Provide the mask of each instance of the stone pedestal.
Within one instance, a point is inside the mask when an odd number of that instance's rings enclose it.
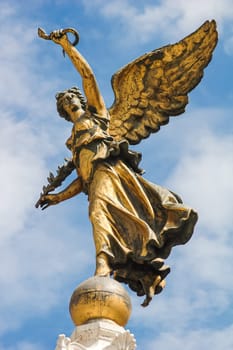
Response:
[[[64,335],[59,335],[56,348],[55,350],[136,350],[136,342],[134,337],[129,331],[118,325],[114,322],[108,320],[100,319],[98,320],[91,321],[86,324],[76,327],[70,338],[69,338]]]
[[[136,350],[136,342],[133,335],[128,331],[124,327],[128,321],[131,311],[131,302],[128,294],[120,283],[108,277],[103,277],[95,276],[83,282],[76,288],[71,297],[70,304],[70,311],[71,317],[76,327],[70,338],[63,334],[59,335],[57,342],[56,350]]]

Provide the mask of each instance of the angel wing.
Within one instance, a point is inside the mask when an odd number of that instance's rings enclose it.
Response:
[[[212,53],[217,43],[217,37],[216,24],[214,20],[207,21],[197,30],[179,42],[173,45],[169,45],[145,54],[127,65],[112,76],[112,85],[115,95],[115,100],[109,111],[111,117],[109,131],[114,138],[119,141],[125,138],[131,144],[136,144],[153,133],[158,131],[161,125],[168,124],[170,116],[176,116],[183,113],[188,102],[188,93],[199,83],[203,76],[204,69],[208,64],[212,57]]]

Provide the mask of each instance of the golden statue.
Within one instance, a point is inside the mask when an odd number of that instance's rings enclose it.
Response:
[[[170,116],[177,116],[184,112],[188,101],[188,94],[200,81],[203,75],[203,71],[210,61],[217,41],[216,21],[207,21],[198,30],[174,45],[169,45],[145,54],[121,69],[112,78],[112,85],[115,95],[115,100],[111,108],[107,109],[92,70],[87,62],[74,46],[79,40],[78,33],[73,29],[69,29],[54,31],[48,35],[39,28],[39,36],[60,45],[68,56],[81,76],[85,98],[79,89],[74,87],[56,95],[58,112],[60,116],[73,123],[72,133],[66,144],[72,154],[72,159],[58,169],[57,177],[50,173],[48,186],[44,188],[36,207],[46,208],[51,205],[57,204],[82,192],[88,194],[89,206],[89,214],[92,225],[96,252],[96,276],[113,276],[117,280],[125,283],[140,296],[147,295],[142,306],[147,306],[154,294],[161,292],[165,284],[165,278],[170,270],[168,266],[164,265],[164,261],[169,255],[173,246],[184,244],[191,238],[198,214],[191,208],[184,206],[179,196],[168,190],[145,180],[139,167],[141,155],[129,149],[129,144],[136,144],[153,133],[158,131],[161,125],[168,124]],[[49,194],[76,168],[78,177],[66,188],[59,193]],[[71,43],[67,35],[70,31],[76,38],[75,43]]]

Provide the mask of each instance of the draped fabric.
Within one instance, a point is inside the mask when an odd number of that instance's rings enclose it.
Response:
[[[141,176],[133,172],[120,159],[115,162],[104,162],[99,164],[96,169],[89,190],[89,213],[92,224],[97,255],[103,253],[107,254],[116,279],[129,284],[130,288],[136,291],[138,295],[150,294],[150,290],[159,275],[162,281],[170,271],[168,266],[161,267],[156,265],[156,258],[164,259],[168,257],[173,246],[186,243],[191,238],[198,215],[191,208],[185,207],[177,196],[166,189],[148,182]],[[154,288],[153,294],[159,293],[162,289]]]
[[[88,193],[89,205],[89,214],[92,225],[96,251],[96,255],[105,254],[108,258],[109,264],[117,280],[127,283],[132,290],[136,291],[138,295],[146,295],[145,305],[147,305],[154,294],[158,293],[162,290],[156,282],[158,277],[162,281],[170,271],[169,267],[163,264],[163,259],[168,257],[173,246],[186,243],[192,235],[197,218],[196,212],[192,209],[184,206],[178,196],[164,188],[149,182],[141,176],[142,171],[137,167],[142,155],[128,149],[128,141],[116,142],[107,132],[107,121],[96,116],[90,116],[85,113],[74,125],[71,137],[66,143],[73,153],[73,159],[79,175],[82,179],[84,192]]]

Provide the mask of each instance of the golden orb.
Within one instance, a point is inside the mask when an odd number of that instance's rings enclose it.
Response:
[[[103,318],[111,320],[121,326],[125,326],[129,319],[131,312],[131,301],[129,295],[119,282],[107,277],[94,276],[81,283],[74,291],[71,297],[69,311],[70,309],[70,314],[73,321],[76,326],[81,325],[91,320]]]

